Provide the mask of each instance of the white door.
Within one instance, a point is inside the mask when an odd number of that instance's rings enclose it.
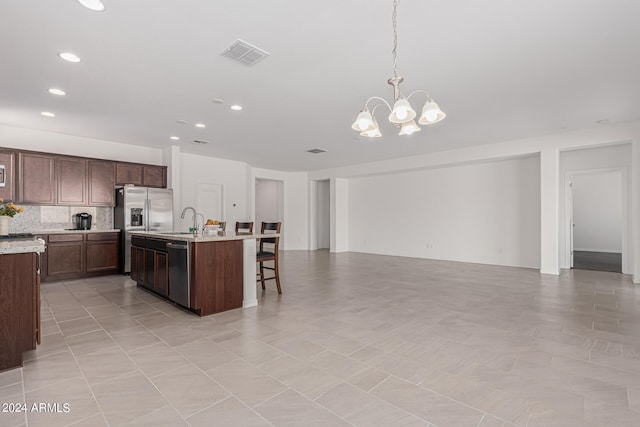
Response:
[[[196,183],[196,211],[204,216],[204,222],[208,219],[224,221],[223,190],[223,186],[219,184],[205,183]],[[202,219],[198,219],[198,221],[202,221]]]
[[[573,211],[573,184],[570,180],[567,190],[567,194],[568,206],[567,205],[569,220],[569,244],[570,264],[570,268],[574,268],[574,229],[575,227]]]

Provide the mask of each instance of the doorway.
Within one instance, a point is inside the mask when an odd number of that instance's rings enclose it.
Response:
[[[568,233],[571,268],[615,272],[622,273],[624,269],[625,227],[626,221],[625,208],[626,200],[624,196],[623,173],[618,170],[606,170],[602,171],[586,171],[569,173],[567,192]]]
[[[286,224],[284,224],[284,182],[279,180],[263,179],[256,178],[255,183],[255,220],[254,231],[259,233],[262,222],[277,222],[279,221],[283,223],[282,230],[280,234],[280,239],[279,250],[284,250],[284,236],[286,232]]]
[[[330,180],[324,180],[322,181],[317,181],[316,200],[316,238],[317,240],[316,249],[330,249]]]

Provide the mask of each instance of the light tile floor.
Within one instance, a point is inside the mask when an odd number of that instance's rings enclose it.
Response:
[[[640,426],[640,289],[626,275],[590,271],[564,271],[560,277],[542,276],[536,270],[348,253],[283,252],[281,264],[284,295],[278,296],[272,281],[265,292],[258,288],[259,307],[199,318],[137,288],[127,277],[115,276],[42,285],[43,345],[27,354],[24,368],[0,373],[0,403],[26,403],[30,410],[32,403],[69,404],[69,412],[52,412],[0,413],[0,426],[182,426],[348,426]]]

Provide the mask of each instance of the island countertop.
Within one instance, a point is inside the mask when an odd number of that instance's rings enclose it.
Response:
[[[166,232],[144,231],[134,231],[129,234],[134,235],[170,240],[179,240],[191,242],[210,242],[234,240],[256,239],[276,237],[280,234],[274,233],[257,234],[253,233],[236,233],[232,231],[224,232],[221,231],[216,233],[200,235],[198,237],[194,237],[193,233],[183,232]]]
[[[0,255],[5,254],[16,254],[33,252],[37,253],[41,253],[45,251],[45,244],[44,240],[37,238],[32,238],[28,239],[20,239],[6,240],[0,241]]]

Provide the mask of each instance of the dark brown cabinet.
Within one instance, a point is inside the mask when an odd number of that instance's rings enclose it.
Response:
[[[38,262],[37,253],[22,253],[20,254],[6,254],[0,255],[0,317],[0,371],[22,366],[24,351],[35,349],[39,342],[40,330],[40,317],[39,313],[40,305],[39,278],[37,274]]]
[[[83,234],[53,234],[49,236],[49,243],[47,249],[47,279],[62,279],[76,276],[85,272],[85,255],[84,238]]]
[[[97,233],[93,234],[86,234],[86,273],[106,271],[113,271],[118,269],[119,265],[119,233]]]
[[[116,167],[116,185],[123,185],[130,184],[142,186],[143,184],[143,169],[142,165],[129,163],[117,162]]]
[[[168,265],[168,259],[166,246],[167,240],[132,236],[131,261],[131,279],[137,282],[137,284],[164,296],[169,296]]]
[[[158,292],[164,295],[168,295],[168,257],[166,253],[156,252],[154,262],[154,275],[156,279],[154,283],[154,289]]]
[[[87,160],[73,157],[65,157],[57,156],[56,161],[57,195],[57,205],[79,206],[83,206],[87,204]]]
[[[122,185],[131,184],[149,187],[166,188],[167,182],[167,166],[158,166],[138,164],[122,162],[118,162],[116,166],[116,185]]]
[[[130,184],[150,187],[167,188],[167,167],[87,158],[7,149],[0,148],[0,186],[0,197],[6,200],[14,200],[19,203],[43,205],[86,206],[115,206],[115,186]]]
[[[242,307],[243,301],[243,245],[242,240],[230,240],[228,241],[206,242],[197,242],[192,245],[191,272],[190,283],[191,308],[198,314],[203,316]]]
[[[15,152],[0,150],[0,198],[6,201],[14,200],[16,196],[15,189]]]
[[[119,267],[119,232],[106,232],[102,233],[75,233],[40,235],[47,243],[47,248],[42,258],[41,277],[42,281],[67,280],[116,273]]]
[[[17,201],[23,203],[29,203],[45,205],[51,205],[57,202],[56,194],[55,165],[55,157],[50,155],[25,152],[19,152],[18,155]]]
[[[115,206],[115,195],[114,191],[115,185],[115,162],[100,160],[88,160],[88,206]]]
[[[143,185],[149,187],[166,188],[167,184],[167,168],[163,166],[152,166],[145,165],[143,168]]]

